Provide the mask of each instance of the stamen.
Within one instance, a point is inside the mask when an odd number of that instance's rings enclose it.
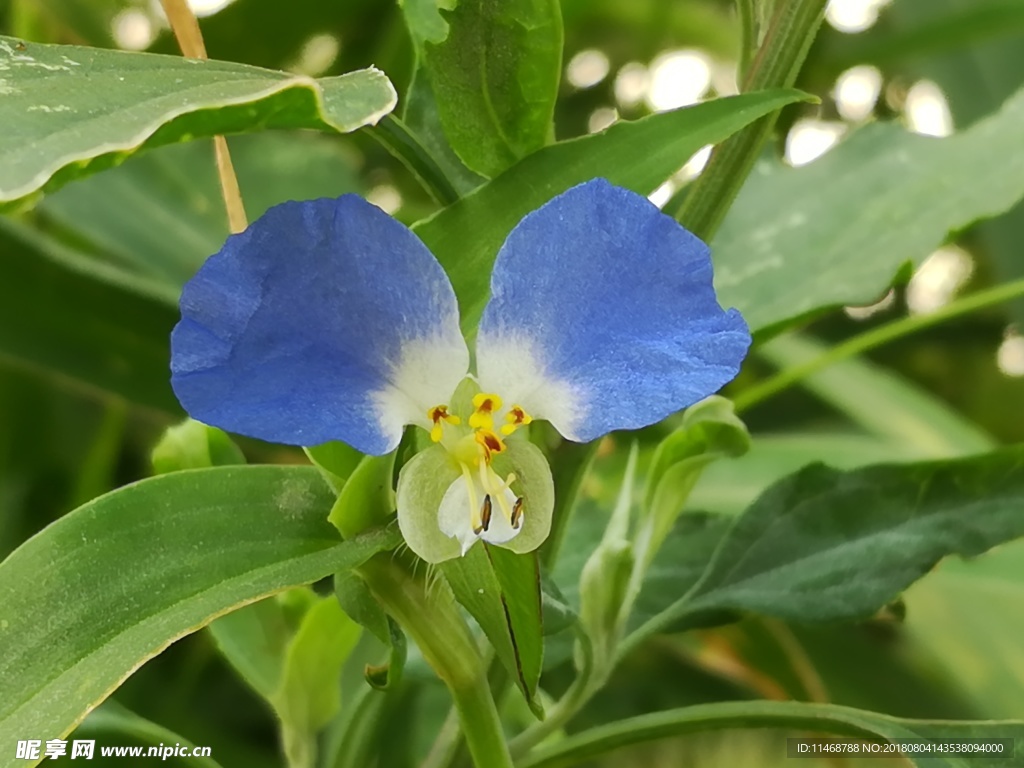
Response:
[[[493,454],[500,453],[504,451],[506,447],[504,443],[496,433],[487,429],[479,429],[474,436],[477,442],[481,446],[484,462],[489,464]]]
[[[519,405],[513,405],[505,416],[507,423],[501,427],[501,433],[506,436],[513,434],[519,427],[529,425],[533,420],[531,416]]]
[[[469,418],[468,425],[474,429],[480,429],[493,430],[493,412],[502,408],[502,400],[499,395],[488,393],[478,393],[473,398],[472,403],[474,408],[474,412]]]
[[[469,501],[470,513],[470,525],[477,536],[483,528],[482,522],[480,518],[480,512],[481,508],[478,504],[475,490],[472,475],[468,466],[462,463],[461,467],[464,480],[466,482]]]
[[[433,425],[430,431],[430,437],[433,442],[440,442],[443,435],[443,421],[453,425],[461,424],[461,420],[457,415],[449,414],[447,405],[442,404],[429,409],[428,408],[427,415]]]
[[[512,509],[510,520],[511,527],[518,530],[522,522],[524,497],[517,497]]]
[[[481,517],[482,531],[475,531],[478,536],[483,531],[487,531],[489,527],[492,515],[492,508],[491,497],[488,493],[484,498],[483,505],[481,511]]]

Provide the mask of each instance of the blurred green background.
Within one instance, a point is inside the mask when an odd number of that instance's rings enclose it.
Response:
[[[164,428],[181,417],[165,381],[140,382],[131,400],[85,385],[75,375],[85,366],[130,367],[130,360],[98,359],[82,338],[102,347],[106,338],[173,324],[175,291],[228,234],[208,141],[155,150],[47,196],[33,208],[0,219],[0,557],[53,520],[92,497],[149,474],[148,454]],[[625,665],[575,726],[698,701],[757,697],[826,700],[903,716],[941,718],[1024,717],[1024,547],[1009,545],[986,557],[983,570],[949,562],[905,596],[906,624],[884,615],[862,626],[803,628],[763,619],[648,644]],[[989,114],[1024,84],[1024,17],[1019,0],[834,0],[798,85],[822,101],[787,109],[773,150],[793,166],[812,162],[857,128],[875,120],[897,121],[913,132],[945,137]],[[567,47],[556,124],[559,140],[600,130],[611,123],[735,92],[739,29],[732,2],[698,0],[562,0]],[[195,0],[210,57],[321,76],[377,65],[404,94],[414,67],[411,42],[398,6],[384,0]],[[743,414],[755,435],[755,451],[738,463],[715,465],[694,495],[699,508],[736,512],[772,479],[821,457],[843,466],[950,453],[911,441],[884,441],[870,429],[871,415],[893,407],[892,393],[879,384],[842,391],[863,369],[839,371],[838,381],[789,391]],[[910,387],[909,402],[928,401],[975,428],[981,442],[1024,442],[1024,339],[1017,331],[1024,303],[971,314],[879,349],[871,359]],[[358,192],[408,223],[436,208],[412,176],[365,131],[345,136],[274,132],[229,139],[250,219],[281,200]],[[205,632],[178,643],[131,678],[115,697],[131,709],[213,749],[222,765],[278,765],[273,716],[221,660]],[[907,281],[869,307],[833,312],[807,329],[830,345],[897,316],[934,312],[962,292],[1024,275],[1024,205],[972,227],[934,253]],[[177,48],[157,4],[142,0],[0,0],[0,32],[27,40],[175,53]],[[782,733],[712,734],[631,751],[630,765],[781,765]],[[160,300],[142,306],[75,280],[84,263],[151,289]],[[401,704],[389,717],[397,729],[411,707],[429,713],[444,694],[414,662]],[[618,465],[610,458],[587,484],[591,500],[613,495]],[[302,454],[247,441],[243,446],[251,461],[304,462]],[[707,156],[701,153],[652,196],[662,203],[697,174]],[[736,386],[740,387],[771,370],[766,358],[753,358]],[[409,745],[428,744],[436,721],[426,717]],[[405,765],[400,746],[381,763]],[[623,765],[618,753],[600,764]],[[166,354],[148,346],[140,355]]]

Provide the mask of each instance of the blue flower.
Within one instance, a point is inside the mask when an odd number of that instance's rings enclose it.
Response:
[[[369,455],[394,451],[407,424],[424,428],[437,445],[413,458],[403,470],[398,489],[398,519],[411,549],[432,562],[463,554],[478,538],[523,552],[540,545],[550,528],[551,484],[546,462],[518,430],[536,419],[547,420],[567,439],[587,442],[615,430],[647,426],[715,392],[735,376],[751,340],[737,310],[722,311],[714,295],[710,255],[706,245],[641,196],[598,179],[572,188],[525,217],[511,232],[495,259],[490,296],[477,331],[475,377],[470,374],[470,354],[460,330],[456,296],[441,266],[414,233],[358,196],[285,203],[273,208],[210,258],[183,290],[180,321],[172,335],[172,385],[182,405],[194,418],[233,432],[275,442],[308,446],[338,439]]]

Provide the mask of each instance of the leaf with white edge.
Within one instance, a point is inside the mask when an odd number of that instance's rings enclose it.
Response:
[[[523,768],[563,768],[585,763],[622,747],[681,735],[722,729],[755,728],[792,729],[794,737],[807,738],[807,733],[840,735],[877,743],[911,741],[1003,740],[1000,753],[917,753],[907,750],[905,756],[910,764],[922,768],[995,768],[1019,765],[1019,751],[1024,740],[1024,721],[959,722],[900,719],[877,713],[829,704],[779,701],[743,701],[704,704],[638,716],[576,733],[547,747],[541,748],[516,764]],[[1007,757],[1006,749],[1015,747],[1014,757]]]
[[[998,544],[1024,536],[1024,517],[1019,513],[1024,500],[1024,445],[975,457],[904,465],[880,465],[843,473],[819,464],[810,466],[771,487],[731,526],[698,584],[635,632],[631,644],[653,632],[682,625],[710,612],[744,611],[804,622],[855,620],[873,615],[948,555],[975,556]]]
[[[941,139],[911,134],[895,124],[875,123],[861,128],[819,160],[795,169],[771,161],[756,166],[712,243],[715,260],[715,283],[723,306],[738,306],[753,331],[764,331],[829,307],[867,304],[877,299],[893,281],[894,276],[907,262],[920,263],[947,239],[948,235],[976,221],[1003,213],[1024,196],[1024,153],[1019,152],[1024,102],[1024,89],[1007,101],[1003,108],[960,134]]]
[[[73,46],[37,44],[0,36],[0,124],[6,127],[0,135],[0,202],[14,202],[41,189],[51,190],[73,179],[113,166],[138,150],[202,137],[276,128],[308,128],[343,134],[375,123],[396,106],[395,90],[385,75],[373,68],[319,80],[235,63]]]
[[[178,472],[138,482],[101,497],[69,513],[20,546],[0,566],[0,677],[4,682],[4,696],[0,698],[0,767],[19,765],[12,740],[20,734],[44,733],[60,739],[146,660],[218,616],[276,592],[358,566],[375,553],[396,547],[401,540],[393,526],[343,543],[325,518],[334,498],[313,467],[305,467],[238,466]]]
[[[694,106],[653,115],[634,121],[620,121],[602,132],[550,145],[524,158],[502,174],[431,217],[417,223],[413,228],[447,270],[459,299],[463,331],[473,334],[489,292],[489,281],[494,258],[509,232],[525,215],[572,186],[599,177],[647,196],[707,144],[717,144],[753,121],[788,104],[811,98],[796,90],[775,90],[717,99]]]

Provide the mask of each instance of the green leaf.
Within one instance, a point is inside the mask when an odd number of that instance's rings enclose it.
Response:
[[[562,53],[562,21],[558,0],[462,0],[446,17],[449,32],[440,44],[425,44],[425,62],[438,103],[442,125],[452,148],[469,168],[488,177],[496,176],[521,158],[544,146],[553,136],[553,113],[558,91]],[[443,36],[443,30],[436,28],[434,36]]]
[[[920,460],[928,457],[903,444],[855,433],[837,432],[808,432],[780,434],[757,434],[747,455],[729,461],[717,462],[705,468],[689,498],[689,506],[694,509],[709,510],[735,515],[742,513],[771,484],[811,463],[820,461],[840,469],[852,469],[878,463]]]
[[[112,700],[105,702],[87,716],[75,733],[76,738],[116,735],[122,737],[127,736],[152,746],[161,746],[175,744],[193,750],[197,745],[180,735],[131,711]],[[194,757],[190,755],[172,758],[182,763],[200,768],[220,768],[219,764],[211,757]]]
[[[898,67],[899,74],[910,81],[924,78],[937,84],[943,93],[955,126],[971,125],[996,110],[1024,84],[1024,51],[1019,44],[1020,31],[1024,26],[1024,6],[1012,0],[905,0],[887,10],[885,28],[893,33],[892,46],[907,45],[907,52],[913,56],[917,42],[956,43],[942,55],[910,59]],[[1019,244],[1024,236],[1024,204],[1019,203],[1010,210],[993,220],[981,224],[972,232],[971,247],[974,252],[983,254],[992,271],[994,282],[1006,282],[1024,277],[1024,268],[1019,257]],[[1016,323],[1024,322],[1024,299],[1018,299],[1008,306]]]
[[[448,35],[449,26],[440,10],[452,10],[457,4],[458,0],[399,0],[399,4],[403,11],[407,24],[414,39],[418,42],[442,43]]]
[[[1004,38],[1012,46],[1013,36],[1024,31],[1024,6],[1015,0],[973,0],[937,3],[929,0],[927,4],[907,3],[887,15],[886,23],[868,35],[835,34],[835,40],[830,40],[825,61],[821,62],[827,69],[825,75],[834,77],[850,67],[863,64],[873,64],[891,70],[895,65],[937,54],[954,52],[980,59],[992,49],[976,45]],[[925,65],[912,68],[916,71],[924,68],[933,78],[936,70],[945,77],[938,77],[940,86],[947,90],[945,68]],[[977,71],[959,72],[965,82],[970,81],[977,85]],[[1005,81],[1010,82],[1015,75],[1006,72]],[[942,62],[963,65],[962,59]],[[992,88],[984,87],[982,98],[986,97]],[[988,69],[976,62],[973,70]]]
[[[869,616],[885,606],[944,557],[954,554],[973,557],[1000,543],[1024,535],[1024,517],[1018,513],[1024,497],[1024,447],[1015,447],[972,458],[905,465],[880,465],[845,473],[815,464],[771,487],[739,518],[722,541],[701,580],[689,592],[637,631],[638,636],[712,612],[747,611],[803,622],[853,620]]]
[[[754,120],[785,105],[808,97],[793,89],[728,97],[630,122],[619,122],[601,133],[557,143],[529,155],[506,172],[430,218],[415,224],[413,229],[438,258],[450,276],[459,299],[463,331],[473,333],[487,297],[491,269],[495,256],[508,233],[524,216],[564,190],[597,176],[647,195],[689,160],[703,145],[718,143]]]
[[[415,71],[405,96],[401,120],[391,115],[369,132],[405,164],[440,205],[450,205],[485,181],[483,177],[469,170],[453,151],[444,133],[437,104],[425,66],[421,63]]]
[[[581,764],[624,746],[691,733],[722,729],[749,728],[793,729],[796,736],[806,732],[842,735],[877,743],[905,740],[1012,739],[1018,744],[1024,737],[1024,723],[1013,721],[966,722],[910,720],[834,705],[776,701],[746,701],[698,705],[630,718],[574,734],[545,749],[540,749],[519,763],[522,768],[559,768]],[[995,757],[982,753],[963,756],[959,754],[924,755],[907,752],[906,757],[912,765],[933,768],[994,768],[1011,764],[1005,756]]]
[[[741,456],[749,450],[751,441],[745,425],[735,414],[731,401],[714,395],[685,411],[682,425],[658,445],[648,472],[645,498],[644,521],[648,529],[642,533],[644,559],[651,557],[657,552],[706,467],[721,458],[733,458]]]
[[[378,689],[387,689],[396,685],[401,679],[407,655],[407,645],[405,636],[400,627],[384,610],[361,577],[353,571],[341,571],[334,576],[335,595],[344,612],[369,631],[388,648],[388,662],[382,665],[367,665],[364,670],[365,678],[370,685]]]
[[[0,700],[0,733],[46,733],[55,739],[67,733],[144,661],[221,614],[270,594],[359,565],[375,553],[398,545],[397,530],[386,529],[343,543],[325,518],[333,499],[313,468],[253,466],[191,470],[148,479],[115,491],[73,511],[19,547],[0,566],[0,671],[5,694]],[[0,766],[14,765],[13,751],[3,747]]]
[[[311,768],[316,762],[317,733],[337,714],[341,706],[340,684],[342,667],[354,648],[361,634],[361,627],[345,614],[336,600],[329,597],[317,601],[305,615],[286,652],[280,683],[270,699],[281,721],[285,753],[291,768]]]
[[[320,471],[325,480],[336,493],[341,493],[348,479],[365,456],[345,443],[338,441],[332,441],[321,445],[304,448],[306,455]]]
[[[945,241],[950,232],[1007,210],[1024,195],[1024,157],[1017,151],[1024,108],[1023,90],[996,113],[961,134],[942,139],[913,135],[892,124],[870,124],[855,133],[818,161],[795,169],[776,163],[762,164],[750,177],[713,243],[718,294],[723,306],[738,306],[753,331],[763,331],[828,307],[871,303],[889,286],[898,270],[909,261],[919,263]]]
[[[520,688],[529,704],[540,717],[540,705],[536,695],[542,664],[543,644],[540,578],[537,558],[534,553],[521,555],[488,545],[472,547],[464,556],[445,561],[439,567],[459,603],[474,617],[491,642],[498,658]]]
[[[232,63],[88,48],[31,43],[21,52],[16,39],[0,37],[0,64],[3,68],[4,99],[0,103],[0,123],[8,127],[0,137],[0,201],[14,202],[41,189],[52,190],[70,180],[115,165],[137,150],[201,137],[272,128],[307,128],[344,133],[375,122],[396,106],[395,89],[381,72],[371,69],[319,80]]]
[[[880,437],[903,444],[923,458],[962,455],[992,450],[994,441],[948,406],[921,389],[882,368],[862,359],[847,359],[838,362],[802,380],[801,385],[837,408],[866,430]],[[817,358],[828,350],[825,346],[806,336],[789,335],[775,339],[758,349],[758,355],[781,368],[799,366]]]
[[[598,545],[584,563],[579,576],[579,615],[582,628],[587,636],[594,664],[602,674],[612,670],[615,648],[620,639],[636,590],[635,584],[637,575],[645,563],[638,561],[633,539],[635,479],[639,450],[636,441],[631,446],[615,503]]]
[[[354,469],[341,490],[328,518],[347,540],[368,529],[383,526],[393,516],[395,509],[395,494],[393,490],[393,479],[396,453],[392,453],[381,456],[365,456]]]
[[[643,573],[643,581],[628,620],[631,631],[669,608],[700,581],[716,551],[734,521],[730,516],[703,512],[687,512],[679,516],[653,560]],[[708,624],[726,623],[731,617],[725,614],[716,614]]]
[[[208,256],[220,249],[229,232],[216,166],[212,140],[201,140],[159,148],[130,157],[120,166],[81,180],[45,197],[36,208],[42,219],[85,240],[105,260],[177,290],[189,279]],[[231,138],[230,143],[232,161],[249,218],[255,219],[273,205],[287,201],[331,197],[359,189],[352,159],[332,137],[300,132],[269,132]]]
[[[275,596],[242,607],[216,619],[209,624],[208,628],[222,654],[249,685],[265,699],[269,699],[281,679],[285,652],[294,631],[284,604]]]
[[[1024,717],[1024,648],[1018,640],[1024,632],[1024,613],[1019,609],[1024,602],[1024,540],[1004,545],[976,559],[968,561],[950,560],[943,563],[928,578],[914,585],[905,595],[909,619],[904,628],[906,641],[916,656],[932,656],[947,676],[969,695],[978,712],[985,717]]]
[[[151,457],[155,474],[164,474],[178,470],[245,464],[246,460],[241,451],[226,433],[215,427],[211,427],[190,418],[179,424],[168,428],[154,449]]]
[[[176,414],[181,412],[169,384],[169,335],[178,317],[175,293],[91,260],[55,243],[12,220],[0,217],[0,306],[0,354],[32,368],[54,372],[122,396],[135,403]]]

